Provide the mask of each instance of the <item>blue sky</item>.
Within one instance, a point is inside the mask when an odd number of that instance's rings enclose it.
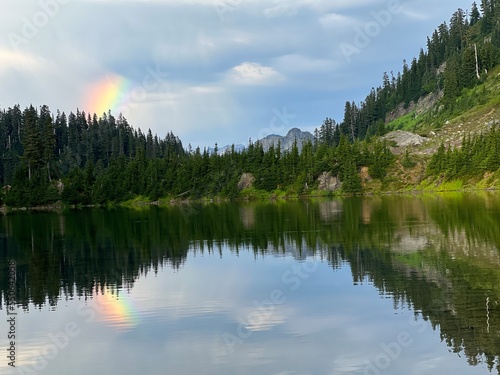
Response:
[[[0,20],[0,107],[5,108],[18,103],[22,106],[48,104],[52,111],[96,110],[90,104],[104,81],[116,85],[119,101],[110,104],[113,114],[123,113],[132,126],[152,131],[162,137],[170,131],[179,136],[185,145],[210,146],[249,142],[272,133],[285,134],[292,126],[311,131],[328,116],[341,121],[346,100],[361,102],[372,87],[379,85],[384,71],[397,73],[401,68],[403,59],[411,60],[425,44],[426,37],[458,8],[469,9],[472,1],[399,0],[267,0],[4,0]]]

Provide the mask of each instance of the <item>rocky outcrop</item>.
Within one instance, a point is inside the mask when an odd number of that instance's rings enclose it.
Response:
[[[382,137],[382,140],[392,141],[395,142],[397,147],[401,147],[416,146],[422,145],[426,140],[425,138],[413,133],[405,131],[397,130],[398,131],[393,131],[389,133]]]
[[[442,91],[436,91],[425,96],[419,99],[415,108],[415,114],[416,116],[420,116],[420,115],[428,112],[433,109],[436,104],[442,99],[444,95],[444,91],[440,90]]]
[[[245,189],[246,188],[250,188],[252,187],[255,180],[254,176],[250,173],[243,173],[238,183],[238,189],[241,190]]]
[[[341,183],[339,179],[338,178],[331,175],[331,172],[323,172],[318,178],[319,184],[318,188],[319,190],[328,191],[335,191],[341,188]]]
[[[372,179],[369,173],[369,168],[365,166],[363,166],[360,171],[359,174],[362,184],[366,184],[367,182],[372,181]]]
[[[400,117],[404,116],[410,113],[415,112],[415,117],[428,112],[436,106],[436,105],[442,98],[444,94],[444,90],[433,92],[425,96],[420,98],[417,103],[412,101],[407,107],[404,103],[399,104],[396,108],[386,115],[385,123],[389,123],[395,120]]]

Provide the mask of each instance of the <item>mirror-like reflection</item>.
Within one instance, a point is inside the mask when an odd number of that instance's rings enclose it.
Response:
[[[73,301],[85,301],[79,312],[125,334],[154,329],[151,322],[174,327],[181,317],[197,317],[191,328],[199,338],[183,336],[183,340],[205,340],[211,320],[238,310],[240,316],[252,316],[252,303],[237,304],[237,290],[259,290],[267,300],[281,296],[271,294],[275,282],[287,303],[272,303],[275,307],[239,328],[259,336],[282,330],[293,339],[305,340],[304,327],[298,328],[300,320],[290,308],[302,309],[315,316],[306,326],[318,324],[328,315],[328,310],[362,316],[368,312],[350,310],[349,300],[360,286],[375,286],[383,300],[390,298],[394,312],[408,311],[414,321],[429,324],[436,332],[435,341],[455,355],[457,363],[473,365],[468,370],[479,369],[499,373],[500,337],[500,195],[491,193],[422,196],[393,196],[263,203],[192,205],[103,210],[96,209],[56,212],[21,212],[0,216],[1,306],[6,311],[9,291],[9,261],[16,261],[15,297],[24,322],[29,321],[37,309],[49,320],[72,306]],[[255,357],[239,372],[225,359],[212,361],[213,369],[204,373],[250,373],[258,368],[273,373],[296,373],[278,370],[277,359],[266,357],[264,347],[255,347],[256,352],[245,351],[245,355]],[[385,366],[375,354],[364,363],[354,366],[351,358],[339,357],[318,373],[398,373],[397,366]],[[305,267],[312,264],[325,265],[332,273],[319,272],[308,286],[302,286],[311,275]],[[339,285],[332,289],[333,278],[345,275],[357,289]],[[142,286],[162,278],[168,281],[152,294]],[[196,303],[185,291],[199,280]],[[226,333],[235,331],[228,319],[218,323]],[[223,290],[231,287],[237,289],[232,298],[222,296]],[[234,334],[235,362],[240,339],[246,345],[247,341]],[[373,324],[391,324],[391,316],[386,316],[383,323],[374,320]],[[331,337],[327,345],[342,341],[343,337]],[[172,374],[187,370],[172,365]],[[277,340],[278,336],[266,336],[269,343]],[[154,365],[149,373],[163,373]],[[178,353],[172,348],[164,348],[167,354]],[[300,286],[300,293],[292,293],[295,286]],[[25,364],[30,364],[25,349]],[[333,310],[340,303],[343,310]]]

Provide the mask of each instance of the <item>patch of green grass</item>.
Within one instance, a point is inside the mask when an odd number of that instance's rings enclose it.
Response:
[[[431,182],[427,179],[423,179],[416,187],[415,185],[415,190],[420,191],[426,191],[431,190],[428,188],[432,185]]]
[[[415,116],[415,111],[409,113],[394,120],[386,125],[387,130],[397,130],[414,131],[417,127],[422,121],[420,118]]]
[[[460,191],[464,190],[464,182],[461,180],[455,180],[443,182],[439,183],[438,181],[432,181],[428,179],[422,181],[417,185],[415,189],[420,191],[427,192],[453,192]]]
[[[475,184],[475,187],[479,189],[486,189],[490,187],[492,185],[493,181],[493,175],[487,178],[484,178],[479,181]]]
[[[394,255],[394,259],[399,262],[413,268],[422,268],[422,265],[424,261],[424,259],[421,253],[419,252],[414,252],[416,253],[402,254],[396,254]]]
[[[120,203],[121,206],[128,207],[135,207],[141,205],[147,204],[151,202],[151,201],[148,197],[140,195],[126,201]]]
[[[273,197],[274,197],[278,199],[283,199],[288,197],[287,192],[281,189],[277,189],[272,192]]]
[[[463,181],[459,180],[451,180],[453,181],[444,182],[438,186],[436,188],[437,191],[456,191],[463,190],[464,186],[464,185]]]
[[[262,190],[257,189],[253,187],[249,187],[251,188],[246,188],[240,191],[238,198],[242,199],[251,200],[258,200],[269,199],[272,197],[272,193]]]
[[[313,197],[330,197],[334,194],[333,193],[332,191],[320,190],[314,189],[307,193],[309,194],[306,195]]]
[[[494,177],[493,186],[495,187],[499,187],[500,185],[500,168],[495,172]]]
[[[476,182],[474,186],[479,189],[494,189],[500,186],[499,181],[500,183],[500,167],[495,173],[491,173]]]

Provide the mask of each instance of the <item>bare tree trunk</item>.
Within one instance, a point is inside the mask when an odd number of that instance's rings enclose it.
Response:
[[[475,52],[476,68],[476,73],[478,80],[480,80],[479,67],[478,59],[477,46],[478,45],[474,44]]]

